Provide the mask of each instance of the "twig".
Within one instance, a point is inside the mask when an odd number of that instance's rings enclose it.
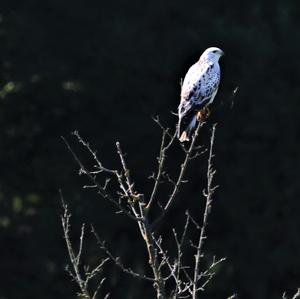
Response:
[[[102,260],[95,268],[90,271],[89,272],[88,267],[83,267],[83,273],[81,273],[80,267],[82,252],[85,230],[85,224],[82,225],[78,251],[77,254],[75,252],[69,236],[71,214],[68,212],[68,208],[63,199],[61,192],[61,199],[64,211],[63,215],[61,217],[62,224],[64,235],[65,240],[71,264],[73,270],[67,267],[67,270],[70,275],[78,285],[81,291],[80,296],[87,299],[95,299],[97,295],[105,280],[105,277],[99,282],[95,290],[91,296],[88,286],[89,281],[95,277],[103,268],[104,264],[110,259],[107,258]]]
[[[165,213],[167,212],[173,203],[176,196],[179,190],[179,186],[180,186],[184,176],[185,172],[187,168],[188,163],[191,157],[199,131],[201,127],[202,127],[204,123],[200,121],[196,129],[189,148],[187,152],[183,163],[181,166],[181,170],[176,183],[174,187],[173,191],[165,207],[164,208]]]
[[[109,201],[117,207],[123,213],[131,219],[135,221],[139,221],[142,220],[133,215],[121,205],[118,201],[114,199],[112,195],[108,193],[108,191],[103,188],[97,181],[94,175],[93,175],[89,172],[75,153],[72,149],[69,144],[63,136],[61,136],[62,139],[71,153],[75,160],[78,164],[80,167],[81,172],[82,172],[87,175],[87,177],[91,180],[94,185],[96,185],[99,193],[103,198]],[[118,176],[117,170],[112,172],[117,176]]]
[[[199,278],[199,273],[200,259],[202,255],[202,249],[204,242],[205,237],[205,233],[208,222],[208,217],[211,205],[212,200],[212,196],[216,188],[212,187],[212,182],[215,172],[212,167],[213,149],[215,134],[216,125],[213,125],[212,132],[210,140],[210,145],[208,161],[207,174],[207,185],[206,192],[203,193],[206,199],[205,211],[204,211],[202,227],[201,227],[199,239],[195,257],[194,276],[193,280],[193,284],[192,299],[196,299],[197,297]]]
[[[100,172],[105,172],[113,174],[115,174],[116,170],[111,169],[104,167],[98,158],[97,155],[96,151],[92,150],[88,142],[87,142],[80,136],[78,131],[74,131],[73,134],[75,136],[76,136],[79,142],[80,143],[85,147],[88,149],[89,153],[90,153],[97,164],[97,168],[98,168]],[[62,139],[64,140],[65,144],[66,142],[63,136]],[[90,173],[92,173],[91,171]]]
[[[126,182],[129,192],[131,196],[134,195],[133,187],[133,183],[132,183],[129,169],[127,168],[127,164],[125,160],[124,155],[122,151],[121,146],[119,142],[116,142],[117,152],[120,158],[126,180]]]
[[[153,223],[153,227],[157,227],[156,226],[162,219],[167,213],[173,204],[176,196],[179,191],[181,184],[182,186],[184,176],[188,165],[188,163],[191,159],[193,150],[194,150],[195,145],[197,137],[199,133],[200,128],[204,125],[204,122],[199,122],[194,133],[191,143],[188,150],[186,151],[185,152],[185,157],[183,162],[181,165],[181,169],[177,180],[175,184],[172,192],[166,205],[165,205],[161,214]]]
[[[157,173],[155,177],[155,181],[150,198],[150,199],[146,207],[146,212],[150,212],[149,211],[155,199],[158,189],[158,187],[161,182],[161,176],[162,176],[166,158],[166,153],[174,141],[176,137],[176,131],[172,136],[168,131],[168,129],[165,129],[160,123],[158,118],[156,121],[158,123],[162,130],[162,137],[159,155],[158,160],[158,168]],[[170,138],[170,140],[166,145],[166,138],[167,134]]]
[[[300,288],[298,288],[296,293],[295,294],[292,299],[300,298]]]
[[[139,228],[147,247],[149,258],[149,263],[152,269],[154,276],[154,286],[156,290],[157,296],[158,299],[166,299],[164,281],[160,272],[154,246],[154,242],[151,229],[149,224],[144,215],[144,205],[143,196],[138,195],[139,202],[139,206],[140,210],[138,212],[134,205],[134,201],[129,200],[129,210],[126,209],[107,192],[97,181],[94,175],[89,172],[83,164],[67,142],[64,137],[62,137],[67,147],[72,154],[74,158],[79,165],[82,173],[86,174],[93,184],[97,186],[98,191],[103,198],[109,200],[131,219],[137,222]],[[117,143],[117,147],[125,177],[125,187],[122,176],[118,171],[107,172],[115,175],[122,191],[121,197],[123,196],[129,199],[134,199],[135,194],[127,166],[125,161],[124,156],[119,143]],[[103,164],[97,162],[99,170]],[[87,143],[83,143],[86,147],[88,145]],[[90,149],[89,147],[89,151],[94,152]],[[93,156],[95,160],[96,156]],[[79,136],[78,134],[75,136]]]
[[[208,217],[213,194],[216,187],[211,186],[215,171],[212,168],[213,147],[216,125],[212,129],[208,161],[206,190],[203,194],[206,199],[206,204],[204,212],[202,226],[197,223],[187,211],[184,227],[180,237],[174,227],[172,231],[176,243],[177,253],[173,259],[162,245],[162,238],[155,238],[155,225],[163,218],[173,205],[182,184],[187,182],[184,178],[189,162],[205,152],[202,147],[195,144],[200,129],[204,123],[199,121],[188,149],[181,145],[185,154],[176,180],[173,181],[165,171],[167,152],[176,138],[176,131],[172,135],[168,129],[164,128],[158,118],[154,120],[162,130],[162,136],[156,173],[152,175],[155,181],[149,199],[145,200],[144,195],[137,193],[123,152],[120,143],[116,143],[117,151],[121,164],[120,170],[115,170],[104,167],[94,150],[80,136],[78,132],[73,132],[80,143],[88,150],[96,164],[96,170],[89,171],[72,149],[63,136],[62,138],[80,168],[80,172],[86,175],[91,182],[83,188],[96,188],[101,196],[115,205],[120,212],[124,213],[138,224],[140,233],[145,243],[148,254],[149,262],[153,275],[152,277],[135,272],[129,267],[125,267],[120,258],[113,255],[104,242],[99,237],[92,225],[92,231],[101,250],[105,252],[107,258],[103,260],[91,271],[85,268],[83,273],[80,272],[80,260],[82,253],[85,228],[83,224],[81,231],[78,253],[74,252],[68,233],[70,215],[64,205],[65,213],[62,220],[67,246],[73,270],[69,270],[70,274],[80,287],[82,296],[88,299],[95,299],[97,294],[105,279],[101,279],[92,297],[88,291],[88,282],[100,271],[105,263],[110,260],[125,273],[137,278],[152,282],[156,292],[156,299],[174,298],[172,299],[187,298],[196,299],[199,291],[204,289],[207,284],[214,276],[212,269],[224,259],[214,260],[207,270],[200,272],[200,260],[203,255],[203,247]],[[196,253],[193,267],[183,265],[184,244],[191,224],[194,224],[199,232],[199,238],[196,243],[190,242]],[[158,189],[164,177],[174,185],[165,206],[157,199]],[[151,225],[149,221],[149,211],[156,201],[161,208],[161,212]],[[120,189],[112,194],[106,189],[110,178],[115,179]],[[97,175],[102,172],[108,175],[103,186],[97,179]],[[167,295],[165,283],[170,280],[174,283],[172,291]],[[109,294],[104,297],[108,298]]]
[[[154,277],[154,286],[156,290],[157,296],[158,299],[166,299],[165,292],[165,287],[164,282],[158,262],[156,253],[155,248],[155,240],[151,229],[146,216],[145,215],[144,200],[143,195],[139,201],[139,213],[136,209],[133,202],[129,202],[131,209],[137,219],[138,216],[143,221],[138,222],[139,229],[142,236],[145,242],[147,248],[149,259],[149,265],[151,266]],[[120,157],[122,166],[125,173],[126,179],[127,184],[130,196],[134,196],[133,185],[130,178],[129,173],[124,156],[119,143],[117,144],[118,153]]]
[[[129,274],[134,277],[137,278],[146,280],[154,282],[154,278],[149,277],[145,275],[140,274],[134,271],[130,268],[126,268],[121,261],[119,257],[115,257],[109,250],[106,246],[104,241],[101,240],[98,234],[92,225],[91,226],[91,230],[95,237],[100,248],[101,249],[104,251],[111,261],[113,261],[115,265],[116,265],[125,273]]]
[[[153,274],[155,278],[155,283],[153,284],[157,294],[157,299],[166,299],[165,288],[165,281],[162,275],[157,256],[157,252],[155,248],[155,240],[154,235],[150,226],[146,217],[146,219],[143,224],[142,228],[144,233],[143,235],[145,243],[147,248],[149,259],[149,265],[151,266]]]
[[[180,276],[182,268],[183,268],[181,263],[182,259],[182,254],[183,256],[182,249],[183,245],[188,228],[189,224],[189,215],[187,210],[186,212],[186,220],[183,232],[181,237],[180,240],[179,240],[175,229],[173,227],[173,233],[177,248],[177,264],[178,264],[176,276],[175,281],[180,281]],[[174,293],[174,299],[178,298],[178,292],[180,288],[180,286],[177,282],[176,285]],[[188,279],[190,285],[192,283],[191,279]]]

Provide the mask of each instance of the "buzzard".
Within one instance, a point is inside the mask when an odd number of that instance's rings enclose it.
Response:
[[[220,57],[224,55],[224,52],[220,49],[216,47],[210,47],[204,51],[199,60],[193,65],[189,69],[184,79],[181,90],[181,101],[178,110],[179,121],[177,131],[180,142],[188,141],[195,126],[197,121],[201,121],[209,114],[208,105],[212,103],[217,93],[220,80],[220,67],[218,62]]]

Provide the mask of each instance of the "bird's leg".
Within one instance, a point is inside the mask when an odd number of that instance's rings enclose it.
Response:
[[[200,121],[202,121],[203,117],[203,109],[197,112],[197,119],[198,123]]]
[[[205,107],[201,109],[201,110],[197,112],[197,121],[201,121],[209,117],[210,113],[210,111],[208,107],[206,105]]]

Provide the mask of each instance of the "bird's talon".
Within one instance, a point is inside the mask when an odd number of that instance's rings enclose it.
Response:
[[[202,110],[197,112],[197,117],[196,115],[197,119],[198,122],[202,120],[202,116],[203,116]]]

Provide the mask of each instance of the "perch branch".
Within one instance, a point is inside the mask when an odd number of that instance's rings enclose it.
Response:
[[[192,154],[195,147],[196,140],[199,133],[200,128],[204,125],[204,122],[199,122],[193,135],[191,143],[187,151],[184,149],[185,153],[185,157],[183,162],[181,165],[181,169],[177,179],[174,185],[174,187],[172,192],[167,203],[163,208],[160,216],[155,220],[154,221],[152,225],[153,225],[154,228],[162,219],[169,210],[174,203],[177,194],[178,194],[180,187],[184,181],[184,177],[188,164],[188,163],[192,158]]]
[[[192,298],[195,299],[197,298],[197,293],[199,289],[198,287],[199,281],[199,273],[200,261],[202,254],[202,250],[205,238],[205,234],[208,221],[208,217],[211,207],[212,197],[216,187],[212,187],[212,183],[215,172],[212,167],[213,149],[215,134],[216,125],[213,125],[212,132],[210,140],[210,145],[208,161],[207,172],[207,183],[206,192],[203,193],[206,199],[205,210],[204,209],[203,221],[198,242],[198,246],[196,248],[195,262],[194,269],[193,285]]]

